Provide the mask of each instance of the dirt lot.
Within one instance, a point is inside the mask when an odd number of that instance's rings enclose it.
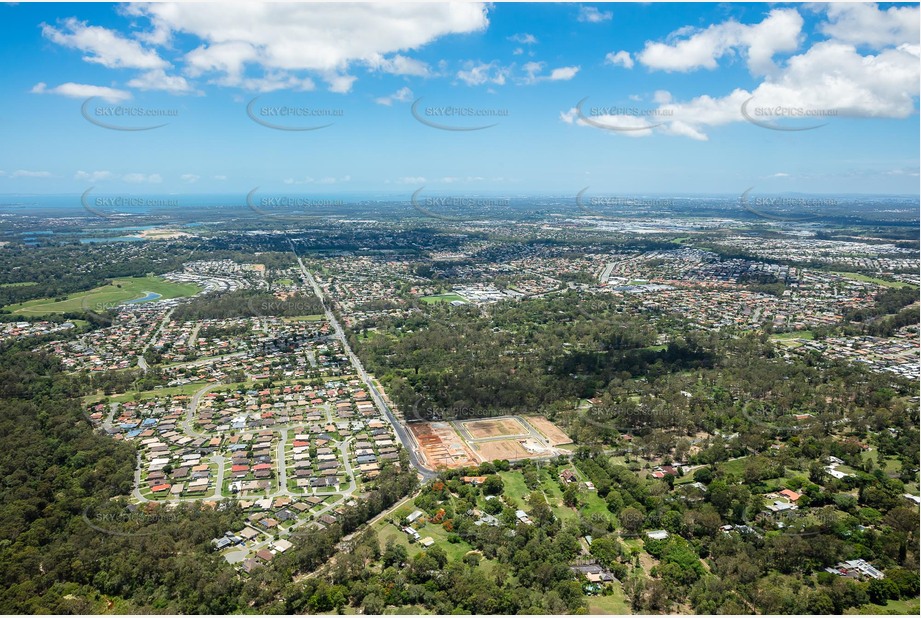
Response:
[[[528,429],[523,426],[521,422],[514,418],[499,418],[470,421],[461,421],[462,426],[474,440],[493,438],[503,436],[524,436],[528,435]]]
[[[572,439],[568,436],[558,427],[544,417],[536,416],[524,416],[525,420],[530,424],[549,440],[550,444],[554,446],[558,445],[571,443]]]
[[[528,452],[517,440],[510,439],[475,443],[473,447],[480,458],[484,461],[489,461],[505,459],[512,460],[527,458],[531,456]]]
[[[449,423],[437,422],[418,422],[407,425],[421,447],[422,454],[429,466],[436,469],[440,467],[455,468],[478,465],[479,461]]]

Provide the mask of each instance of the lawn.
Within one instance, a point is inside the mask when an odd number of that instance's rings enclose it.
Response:
[[[290,322],[313,321],[320,321],[325,319],[325,315],[315,314],[311,315],[292,317],[287,317],[281,319],[286,322]]]
[[[906,283],[890,281],[857,273],[837,271],[833,271],[833,273],[853,280],[872,283],[886,287],[891,287],[898,288],[908,286],[911,284]]]
[[[905,600],[889,600],[886,605],[868,604],[859,607],[846,610],[844,614],[864,614],[887,615],[919,615],[919,598]]]
[[[143,298],[149,293],[158,294],[157,300],[191,296],[201,289],[193,284],[170,282],[158,277],[132,277],[134,278],[115,279],[111,284],[98,287],[88,291],[71,294],[63,300],[46,299],[37,299],[18,304],[10,305],[5,308],[15,314],[30,315],[45,315],[55,313],[90,311],[102,312],[111,309],[124,302]]]
[[[780,333],[771,334],[771,339],[778,340],[803,339],[808,340],[813,340],[814,338],[812,331],[806,330],[798,331]]]
[[[632,614],[631,608],[629,603],[625,598],[622,587],[618,582],[611,585],[611,594],[604,596],[592,596],[587,598],[588,606],[588,613],[594,615],[627,615]]]
[[[123,403],[130,401],[138,401],[146,399],[151,399],[159,396],[185,395],[192,395],[206,385],[204,383],[198,382],[174,387],[168,387],[141,392],[131,392],[118,395],[108,396],[110,401]],[[83,396],[83,401],[84,405],[89,405],[105,399],[107,395],[101,394]]]
[[[499,476],[502,478],[504,485],[503,495],[516,501],[519,508],[523,508],[526,510],[527,503],[526,498],[531,492],[526,485],[521,472],[499,472]]]
[[[429,296],[420,297],[421,302],[432,304],[432,303],[445,302],[460,301],[467,302],[465,298],[457,294],[451,293],[442,294]]]

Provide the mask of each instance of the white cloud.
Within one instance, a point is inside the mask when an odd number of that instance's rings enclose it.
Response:
[[[199,175],[187,173],[180,176],[181,181],[188,184],[194,184],[200,179]]]
[[[634,65],[633,59],[627,51],[621,50],[622,51],[608,53],[605,58],[605,63],[617,66],[623,66],[624,68],[631,69]]]
[[[215,175],[211,177],[213,180],[222,181],[228,180],[226,175]]]
[[[791,175],[790,174],[783,172],[776,172],[778,173],[774,173],[771,177],[776,178],[781,178],[788,177]]]
[[[655,103],[661,104],[665,104],[671,102],[672,96],[670,92],[663,90],[658,90],[654,92],[653,99]]]
[[[87,62],[100,64],[108,68],[131,68],[151,70],[167,68],[170,64],[158,56],[156,51],[146,49],[136,41],[125,38],[115,31],[97,26],[91,26],[74,18],[67,18],[60,29],[47,24],[42,24],[42,35],[57,44],[84,52],[86,55],[82,58]]]
[[[327,185],[348,182],[352,179],[350,175],[346,175],[338,178],[331,176],[321,178],[305,177],[301,179],[289,178],[285,179],[283,182],[288,185],[317,184],[322,184]]]
[[[611,20],[613,16],[611,12],[607,11],[602,12],[597,8],[593,6],[579,6],[578,22],[597,23]]]
[[[80,170],[75,173],[74,179],[80,181],[97,182],[111,179],[114,175],[110,171],[104,170],[89,172]]]
[[[656,93],[657,109],[641,119],[647,126],[656,125],[651,131],[706,141],[708,129],[747,120],[741,111],[744,103],[750,117],[757,116],[757,108],[775,109],[779,107],[803,110],[808,114],[810,126],[832,121],[837,117],[871,117],[904,118],[913,114],[921,80],[921,65],[916,47],[910,44],[884,50],[874,55],[861,55],[853,45],[832,41],[824,41],[814,45],[804,53],[790,57],[782,68],[751,91],[739,88],[724,96],[703,95],[681,102],[667,100],[664,94]],[[638,126],[636,120],[619,117],[594,117],[591,121],[609,126],[624,127]],[[590,124],[579,118],[576,109],[560,113],[564,122],[583,126]],[[623,131],[621,135],[634,136],[650,135],[644,131]],[[797,126],[789,121],[781,118],[777,123]]]
[[[396,183],[401,184],[412,184],[416,185],[423,184],[427,181],[425,177],[418,176],[416,177],[401,177],[396,179]]]
[[[886,10],[880,10],[876,4],[831,3],[826,6],[828,21],[819,26],[820,31],[837,40],[856,45],[866,45],[878,48],[897,45],[907,42],[918,42],[921,37],[921,11],[918,6],[893,6]]]
[[[800,42],[803,19],[795,9],[775,9],[759,24],[745,25],[732,20],[710,26],[702,30],[683,28],[672,33],[665,42],[647,42],[643,50],[637,54],[637,59],[651,69],[686,72],[702,68],[715,69],[718,65],[717,61],[724,56],[738,51],[747,57],[748,66],[752,73],[762,75],[770,74],[774,70],[773,57],[777,52],[791,52],[797,49]]]
[[[129,5],[127,14],[150,19],[157,40],[165,40],[178,33],[196,36],[203,42],[184,57],[189,76],[215,73],[214,82],[223,85],[245,85],[247,79],[259,79],[252,72],[275,73],[274,84],[284,83],[286,75],[307,71],[319,74],[333,92],[348,92],[356,78],[346,73],[352,64],[376,65],[403,74],[419,74],[423,64],[399,54],[418,49],[443,36],[481,31],[488,26],[487,7],[484,3],[411,4],[330,3],[278,4],[236,3],[228,5],[171,3]],[[385,60],[390,53],[399,55]]]
[[[456,73],[456,77],[468,85],[473,86],[489,83],[499,85],[504,85],[511,71],[510,67],[501,67],[495,61],[488,63],[475,63],[470,62],[466,63],[466,69],[461,70]]]
[[[390,95],[375,99],[375,102],[382,105],[390,106],[394,101],[403,102],[407,102],[412,99],[413,93],[411,89],[407,87],[403,87]]]
[[[49,171],[41,171],[25,170],[21,169],[15,171],[10,174],[10,177],[15,178],[45,178],[53,176]]]
[[[72,98],[85,99],[92,97],[98,97],[110,103],[116,103],[127,100],[131,98],[131,94],[126,91],[108,87],[68,82],[49,89],[44,82],[40,82],[31,89],[31,93],[40,94],[55,94]]]
[[[579,71],[581,67],[575,66],[570,66],[555,68],[549,74],[541,75],[545,64],[544,62],[529,62],[522,65],[522,69],[526,72],[526,76],[518,81],[524,84],[533,84],[545,81],[565,81],[573,78]]]
[[[514,42],[518,43],[522,45],[533,45],[538,43],[538,39],[532,34],[528,33],[519,33],[508,37],[508,40]]]
[[[148,183],[155,184],[162,182],[162,177],[158,174],[130,173],[123,175],[122,180],[129,183],[136,184]]]
[[[579,66],[567,66],[553,69],[547,79],[551,81],[566,81],[571,79],[579,72],[580,68]]]
[[[370,68],[394,75],[407,75],[421,77],[427,77],[431,75],[431,71],[428,65],[424,62],[398,54],[390,58],[386,58],[379,54],[377,54],[367,61]]]
[[[167,75],[163,69],[156,69],[142,73],[139,77],[130,80],[127,84],[130,87],[142,90],[160,90],[169,92],[175,94],[185,94],[195,91],[184,77],[178,76]]]

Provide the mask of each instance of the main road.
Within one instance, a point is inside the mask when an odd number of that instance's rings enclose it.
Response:
[[[332,311],[327,304],[322,290],[313,276],[306,268],[301,258],[297,255],[292,242],[291,246],[305,279],[309,282],[323,306],[326,318],[332,327],[335,335],[340,341],[347,356],[380,411],[385,414],[393,428],[395,433],[407,452],[410,462],[423,478],[427,480],[437,477],[437,472],[423,465],[414,444],[413,440],[403,425],[395,416],[393,412],[365,370],[359,358],[353,352],[343,330]]]

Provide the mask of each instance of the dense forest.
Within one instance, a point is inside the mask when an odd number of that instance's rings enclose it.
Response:
[[[199,296],[178,306],[173,315],[173,319],[181,322],[194,320],[268,316],[287,317],[322,314],[323,306],[319,299],[313,295],[299,294],[291,294],[282,299],[269,292],[245,289],[233,291]]]

